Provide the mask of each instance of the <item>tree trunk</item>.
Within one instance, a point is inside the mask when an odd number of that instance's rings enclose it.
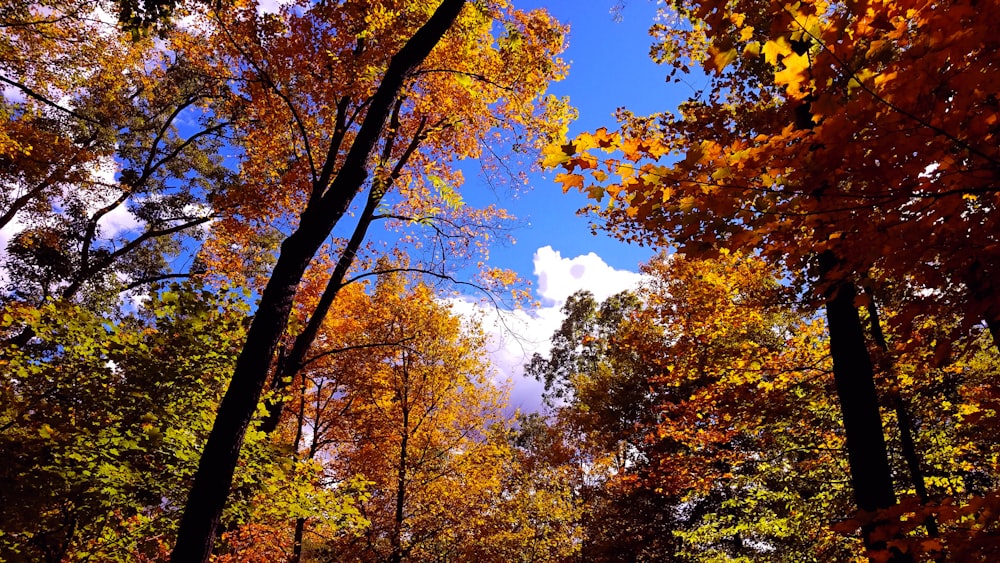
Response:
[[[373,96],[366,116],[340,170],[316,205],[309,207],[302,213],[298,229],[283,242],[277,262],[262,296],[245,344],[237,361],[232,380],[222,401],[198,467],[180,525],[177,541],[171,556],[173,563],[206,562],[211,554],[221,514],[228,496],[245,433],[252,419],[266,381],[273,353],[285,329],[298,285],[313,256],[362,187],[367,177],[367,166],[405,80],[412,70],[422,62],[450,27],[465,4],[465,0],[443,0],[433,15],[407,42],[391,60],[381,83]],[[319,180],[321,189],[337,155],[332,155]]]
[[[368,201],[351,238],[342,252],[333,272],[305,328],[295,339],[290,352],[279,360],[272,387],[274,395],[267,404],[267,414],[259,429],[269,435],[277,428],[285,402],[282,396],[285,388],[306,364],[306,356],[316,338],[333,302],[343,285],[347,273],[350,268],[374,218],[375,212],[382,198],[382,192],[372,190],[369,196]]]
[[[297,463],[299,459],[298,453],[303,435],[302,431],[304,422],[306,394],[306,385],[304,381],[300,387],[299,406],[297,414],[297,420],[296,433],[292,447],[292,456],[293,462]],[[296,520],[293,538],[293,552],[289,563],[300,563],[302,552],[302,541],[303,541],[306,519],[301,517]],[[315,451],[316,438],[314,432],[313,443],[310,448],[310,452]],[[312,452],[308,458],[312,460]]]
[[[399,461],[397,468],[397,486],[392,536],[391,541],[392,551],[390,561],[394,563],[400,563],[403,557],[402,540],[402,528],[405,517],[405,506],[406,492],[408,441],[410,433],[409,426],[409,412],[408,394],[409,386],[407,361],[404,353],[402,369],[402,384],[399,390],[399,398],[402,416],[402,426]]]
[[[271,434],[278,426],[285,401],[281,393],[307,363],[306,357],[337,295],[345,284],[345,278],[354,261],[371,225],[376,218],[376,212],[384,196],[399,177],[404,167],[419,146],[423,138],[426,120],[424,120],[411,142],[397,162],[387,180],[379,181],[370,189],[367,201],[352,235],[341,254],[322,294],[310,317],[304,330],[295,338],[291,351],[285,356],[280,356],[272,386],[273,396],[266,404],[267,414],[260,427],[265,434]],[[384,146],[381,160],[383,164],[389,161],[395,141],[395,135],[400,126],[399,117],[402,101],[398,101],[393,109],[389,134]]]
[[[873,369],[855,301],[856,291],[853,282],[845,279],[829,279],[838,262],[832,254],[827,252],[820,256],[821,282],[826,284],[826,309],[835,382],[843,419],[851,478],[856,504],[862,511],[873,512],[893,506],[896,502],[886,445],[884,438]],[[862,532],[865,545],[871,550],[885,549],[884,542],[873,541],[872,534],[877,526],[877,522],[863,527]],[[898,554],[890,561],[906,561],[905,555]]]
[[[991,273],[979,261],[975,261],[970,267],[966,277],[966,285],[968,289],[972,307],[977,310],[985,323],[993,339],[995,347],[1000,351],[1000,301],[992,281]]]
[[[289,563],[299,563],[301,560],[303,544],[304,531],[306,519],[301,517],[296,520],[294,535],[293,552]]]
[[[872,511],[893,506],[895,500],[874,379],[874,375],[857,310],[854,304],[855,291],[853,283],[845,282],[838,285],[826,306],[835,381],[839,400],[842,409],[852,481],[857,505],[861,510]]]
[[[927,505],[929,498],[924,476],[913,436],[913,425],[908,406],[897,386],[894,363],[890,357],[888,343],[882,330],[878,308],[873,294],[868,291],[869,297],[867,308],[869,315],[872,336],[881,353],[877,357],[879,369],[889,377],[892,382],[891,396],[900,434],[900,441],[903,457],[906,462],[913,486],[923,505]],[[924,524],[929,536],[934,537],[938,536],[936,521],[932,515],[928,515],[925,519]]]

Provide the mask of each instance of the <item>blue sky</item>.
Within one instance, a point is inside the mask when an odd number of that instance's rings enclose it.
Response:
[[[495,337],[491,356],[500,378],[508,378],[512,381],[511,406],[527,411],[540,408],[542,384],[522,378],[522,367],[535,352],[547,354],[549,337],[562,321],[561,307],[567,297],[578,289],[588,289],[600,300],[633,286],[639,281],[639,264],[649,260],[656,250],[625,244],[603,234],[591,235],[588,219],[576,216],[576,211],[590,202],[579,192],[564,193],[553,180],[554,173],[536,173],[530,177],[531,190],[514,200],[497,201],[519,218],[523,225],[513,233],[516,244],[491,248],[491,265],[511,269],[532,282],[535,296],[542,304],[537,310],[507,312],[500,323],[495,312],[485,311],[485,326]],[[649,59],[651,39],[647,32],[656,17],[656,3],[650,0],[628,0],[617,19],[611,14],[616,0],[524,0],[515,4],[522,9],[545,8],[561,22],[570,24],[569,46],[563,58],[571,63],[568,77],[550,90],[557,96],[567,96],[579,112],[579,119],[570,127],[570,136],[604,126],[615,128],[614,110],[623,106],[640,115],[674,109],[690,92],[689,86],[666,83],[666,70]],[[467,173],[466,194],[477,189],[477,176]]]
[[[525,0],[516,5],[525,9],[544,7],[560,21],[570,25],[569,47],[563,57],[571,64],[568,78],[552,86],[551,92],[558,96],[567,96],[579,112],[579,118],[570,128],[570,136],[604,126],[613,128],[616,122],[613,116],[616,109],[623,106],[640,115],[674,108],[685,94],[681,87],[665,82],[666,71],[652,62],[648,56],[651,40],[647,30],[655,19],[656,3],[648,0],[630,0],[620,12],[620,21],[615,21],[611,12],[615,0]],[[531,191],[515,201],[505,202],[508,210],[530,225],[515,231],[516,246],[493,249],[491,261],[497,266],[506,267],[527,275],[533,270],[532,258],[536,249],[548,245],[566,257],[597,253],[612,267],[633,270],[653,254],[649,249],[625,245],[606,236],[591,236],[588,219],[576,217],[576,210],[590,203],[583,195],[575,191],[564,194],[552,178],[555,174],[534,174],[531,179]],[[468,182],[475,182],[477,178],[469,177]]]

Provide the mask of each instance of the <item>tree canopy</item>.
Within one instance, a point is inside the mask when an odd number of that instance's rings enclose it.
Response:
[[[618,124],[567,137],[576,110],[547,90],[570,71],[562,57],[569,29],[544,10],[524,10],[508,0],[255,1],[12,0],[0,9],[0,226],[7,241],[0,257],[0,559],[12,561],[390,561],[968,561],[1000,558],[997,377],[1000,330],[997,138],[1000,115],[996,1],[670,0],[652,25],[652,57],[675,84],[697,74],[705,85],[680,106],[650,116],[619,109]],[[634,287],[602,301],[583,290],[565,300],[561,325],[523,370],[544,385],[543,412],[515,412],[508,404],[509,385],[490,361],[496,345],[456,288],[473,288],[494,303],[531,297],[513,273],[488,266],[489,246],[513,218],[499,205],[477,205],[464,176],[471,161],[494,183],[523,184],[532,165],[557,171],[556,183],[587,193],[595,225],[624,240],[658,248]]]

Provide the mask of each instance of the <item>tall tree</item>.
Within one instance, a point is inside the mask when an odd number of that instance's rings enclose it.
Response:
[[[0,103],[5,122],[0,143],[0,172],[5,188],[0,196],[0,225],[12,235],[2,259],[6,274],[3,300],[39,304],[47,299],[87,300],[108,305],[120,290],[191,273],[191,261],[177,260],[202,234],[201,230],[215,215],[209,200],[235,179],[218,153],[228,123],[209,109],[225,92],[225,86],[207,75],[195,73],[186,59],[168,51],[186,32],[178,29],[160,48],[151,40],[131,41],[102,16],[109,7],[103,2],[43,3],[17,2],[5,11],[0,37],[8,54],[0,63],[0,78],[9,92]],[[20,331],[9,342],[22,345],[31,336]]]
[[[115,323],[79,305],[58,302],[6,311],[3,325],[30,326],[34,335],[29,344],[10,353],[3,364],[7,376],[0,387],[0,449],[8,462],[0,473],[0,497],[6,507],[0,520],[0,556],[7,560],[73,561],[94,558],[113,562],[163,557],[161,541],[174,536],[177,520],[171,506],[183,501],[212,420],[204,414],[216,408],[244,335],[247,307],[241,294],[215,295],[192,284],[165,289],[148,298],[141,310]],[[257,438],[250,449],[260,458],[245,467],[238,480],[257,479],[270,466],[264,442]]]
[[[460,0],[446,1],[392,58],[370,104],[368,111],[335,179],[330,180],[335,163],[333,154],[326,162],[313,188],[314,205],[303,212],[298,229],[287,238],[260,302],[245,345],[237,363],[232,382],[220,407],[213,430],[206,445],[184,513],[177,543],[171,557],[173,561],[207,561],[211,553],[221,512],[226,500],[246,430],[256,409],[275,347],[285,327],[299,281],[313,256],[361,188],[368,174],[367,166],[406,78],[419,65],[448,29],[464,5]]]
[[[616,458],[622,460],[599,474],[600,464],[587,461],[592,474],[585,492],[583,556],[597,560],[610,560],[626,552],[632,557],[701,561],[716,558],[760,557],[771,548],[795,561],[805,557],[836,559],[852,556],[857,547],[831,528],[832,521],[848,517],[843,468],[837,454],[842,442],[833,406],[827,399],[833,387],[821,323],[804,318],[787,303],[789,295],[762,260],[723,253],[717,260],[699,260],[676,255],[658,257],[643,269],[648,278],[626,298],[617,296],[598,307],[586,296],[574,296],[566,322],[554,338],[551,358],[536,358],[529,370],[563,386],[556,412],[569,442],[589,453],[586,459]]]
[[[450,558],[456,554],[480,552],[482,511],[517,520],[519,513],[511,506],[502,506],[497,498],[507,472],[513,472],[511,451],[503,436],[506,425],[502,417],[503,393],[493,382],[484,354],[486,338],[472,323],[454,314],[429,285],[412,281],[414,274],[382,273],[368,293],[356,285],[338,294],[336,313],[325,322],[316,354],[301,374],[302,394],[285,413],[284,427],[294,428],[300,459],[313,458],[322,463],[330,480],[346,481],[355,476],[367,483],[368,496],[359,507],[368,524],[366,529],[306,540],[305,532],[314,533],[312,522],[299,522],[295,531],[295,557],[321,553],[341,559],[386,560]],[[553,547],[566,548],[567,542]]]
[[[550,153],[549,164],[565,166],[564,185],[586,187],[578,168],[589,169],[599,185],[587,188],[595,198],[612,198],[603,214],[623,237],[672,241],[691,253],[709,254],[723,247],[757,252],[785,265],[812,294],[823,297],[828,309],[840,391],[860,506],[885,508],[893,498],[882,441],[876,439],[879,429],[870,362],[854,362],[865,352],[852,296],[857,279],[874,271],[888,279],[911,279],[915,284],[941,291],[941,298],[962,314],[967,328],[983,319],[995,326],[995,296],[987,273],[997,261],[991,210],[996,204],[995,175],[997,156],[994,123],[998,109],[980,86],[998,80],[995,40],[989,29],[997,16],[997,7],[956,1],[943,10],[935,3],[751,2],[724,5],[711,1],[672,2],[663,22],[653,27],[658,39],[653,56],[672,67],[671,76],[705,69],[710,86],[682,106],[679,114],[642,118],[624,113],[621,132],[596,131]],[[621,154],[602,163],[587,151],[596,147]],[[860,488],[873,474],[879,490]],[[670,154],[680,158],[661,163]]]
[[[485,137],[502,130],[523,131],[531,138],[562,128],[563,104],[537,103],[546,83],[562,71],[552,59],[560,48],[562,33],[544,14],[516,12],[503,2],[468,5],[460,0],[446,0],[438,5],[419,2],[349,3],[285,9],[276,16],[261,16],[253,5],[211,17],[212,42],[221,46],[215,62],[242,84],[243,99],[232,103],[247,107],[248,118],[240,124],[238,139],[246,153],[243,164],[244,186],[223,196],[238,210],[220,221],[208,260],[221,259],[249,232],[285,218],[294,226],[281,243],[229,389],[218,414],[186,510],[173,560],[190,561],[207,559],[242,441],[266,382],[275,348],[285,330],[298,286],[315,255],[359,193],[366,189],[374,193],[397,188],[417,204],[428,187],[447,174],[448,154],[476,155]],[[494,18],[505,24],[504,34],[498,38],[492,32]],[[376,167],[381,153],[394,162],[386,168]],[[537,118],[547,114],[557,119],[545,125]]]

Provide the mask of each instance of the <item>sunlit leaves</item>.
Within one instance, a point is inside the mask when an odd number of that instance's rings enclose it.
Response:
[[[521,546],[545,553],[567,553],[573,550],[572,537],[559,528],[558,517],[570,517],[573,506],[567,486],[549,489],[521,461],[505,437],[506,422],[501,415],[504,394],[490,379],[490,371],[484,360],[485,338],[472,323],[455,315],[426,284],[412,282],[402,273],[386,273],[366,292],[354,284],[338,295],[336,314],[329,317],[315,351],[316,357],[301,374],[301,394],[286,411],[286,435],[300,435],[299,456],[320,463],[328,479],[344,480],[356,475],[367,483],[360,508],[368,522],[358,528],[326,531],[327,542],[313,549],[331,549],[351,558],[390,558],[404,551],[422,559],[432,559],[446,553],[460,553],[471,559],[491,558]],[[549,536],[546,545],[528,546],[542,535]],[[310,513],[306,529],[317,532]]]
[[[567,319],[554,337],[549,357],[536,356],[525,370],[543,381],[558,418],[555,427],[580,451],[595,487],[585,495],[584,531],[592,544],[584,543],[584,556],[594,557],[608,548],[660,558],[681,556],[699,561],[753,551],[749,541],[775,547],[791,561],[807,557],[843,559],[856,551],[856,544],[829,527],[832,513],[847,516],[849,491],[834,482],[844,479],[844,466],[837,454],[843,446],[835,405],[828,400],[831,384],[822,323],[800,317],[783,304],[783,290],[761,260],[722,253],[718,260],[695,260],[678,255],[661,256],[643,269],[647,279],[631,294],[622,294],[598,305],[586,294],[574,294],[566,304]],[[746,539],[742,553],[732,540],[734,536]],[[638,538],[667,535],[654,541]]]
[[[965,56],[969,53],[997,53],[986,16],[973,18],[966,3],[951,6],[949,24],[932,4],[876,2],[859,4],[762,2],[722,5],[712,1],[677,1],[663,13],[678,23],[653,27],[671,69],[688,72],[695,63],[709,68],[710,87],[681,106],[680,117],[665,116],[654,122],[624,114],[621,130],[611,134],[613,146],[605,156],[582,136],[565,153],[565,163],[590,152],[602,160],[593,170],[571,169],[559,178],[563,185],[610,198],[591,210],[608,218],[608,227],[629,240],[659,240],[697,254],[723,247],[752,249],[789,266],[792,272],[806,272],[812,253],[829,249],[838,252],[856,272],[875,266],[888,275],[913,275],[935,287],[957,291],[982,264],[995,261],[990,216],[965,196],[995,199],[989,172],[998,158],[993,140],[998,109],[969,77],[982,83],[994,81],[999,69],[994,56]],[[967,310],[972,323],[986,306],[984,299],[955,295],[955,306]],[[666,167],[659,179],[638,173],[653,165]],[[644,149],[654,142],[664,143],[666,150]],[[992,241],[981,245],[971,242],[978,237]],[[730,49],[744,53],[733,60]]]
[[[54,303],[21,315],[7,313],[6,319],[29,326],[36,338],[25,348],[7,352],[4,369],[11,377],[3,382],[4,451],[19,460],[3,468],[4,495],[11,509],[4,512],[1,554],[20,552],[30,560],[52,550],[63,551],[71,561],[94,556],[106,560],[130,560],[159,551],[159,537],[172,534],[176,521],[161,511],[164,503],[181,501],[196,464],[200,445],[212,423],[208,414],[217,403],[243,331],[244,306],[234,295],[218,298],[189,285],[150,299],[142,315],[113,324],[79,307]],[[66,514],[74,515],[71,523],[63,519]]]

